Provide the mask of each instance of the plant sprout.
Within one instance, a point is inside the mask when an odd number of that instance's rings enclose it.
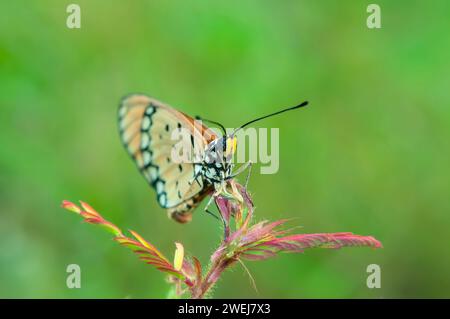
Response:
[[[88,223],[102,226],[114,235],[114,240],[121,245],[129,248],[143,261],[168,275],[168,281],[172,286],[169,298],[176,298],[187,297],[195,299],[211,297],[211,291],[224,271],[238,263],[242,264],[245,270],[244,260],[253,261],[259,261],[274,257],[283,252],[300,253],[311,248],[329,248],[336,249],[344,247],[350,247],[363,246],[375,248],[382,248],[381,243],[371,236],[362,236],[347,232],[333,233],[292,234],[292,230],[280,228],[289,220],[284,219],[271,222],[265,221],[254,223],[254,206],[251,198],[246,189],[231,179],[227,185],[231,190],[232,197],[219,195],[214,198],[223,223],[224,237],[218,248],[212,253],[208,266],[204,268],[195,256],[185,256],[183,244],[175,243],[175,251],[173,261],[166,257],[154,246],[134,231],[130,231],[131,237],[126,236],[121,229],[104,218],[88,204],[80,201],[80,206],[68,201],[63,201],[62,207],[78,214]]]

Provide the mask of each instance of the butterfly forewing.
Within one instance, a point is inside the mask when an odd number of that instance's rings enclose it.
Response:
[[[204,150],[206,145],[217,137],[206,127],[195,122],[192,118],[157,100],[144,95],[132,95],[123,99],[119,109],[119,126],[121,138],[124,145],[139,169],[148,182],[156,191],[158,203],[164,208],[168,208],[170,215],[179,221],[188,221],[178,216],[189,213],[212,189],[207,185],[203,185],[201,177],[194,180],[195,172],[193,160],[195,155],[199,156],[198,152]],[[174,138],[174,132],[178,130],[188,135],[187,139],[191,153],[190,161],[181,161],[173,157],[173,150],[181,143],[179,139]]]

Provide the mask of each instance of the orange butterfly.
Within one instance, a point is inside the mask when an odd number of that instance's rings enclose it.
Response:
[[[140,94],[132,94],[122,99],[118,112],[120,137],[125,147],[135,162],[140,171],[151,186],[156,190],[157,200],[161,207],[166,208],[170,217],[179,222],[184,223],[191,220],[192,212],[207,195],[212,195],[205,209],[206,211],[214,196],[226,192],[226,182],[230,180],[251,165],[251,162],[241,166],[237,171],[233,173],[234,165],[231,161],[236,149],[236,132],[249,124],[267,117],[307,105],[308,102],[253,120],[241,126],[230,134],[226,134],[225,129],[218,122],[208,121],[219,126],[224,130],[223,136],[219,137],[212,130],[193,118],[153,98]],[[175,132],[183,132],[188,135],[189,145],[183,144],[191,154],[188,161],[174,160],[174,150],[181,141],[173,136]]]

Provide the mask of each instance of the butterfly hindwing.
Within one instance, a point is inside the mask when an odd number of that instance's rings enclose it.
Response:
[[[169,214],[178,221],[185,222],[185,218],[177,218],[177,216],[186,215],[210,192],[211,188],[203,184],[201,179],[194,180],[195,174],[194,164],[190,162],[180,162],[174,161],[172,151],[179,141],[173,138],[174,130],[185,130],[190,136],[190,141],[193,154],[199,150],[203,150],[208,143],[216,138],[212,132],[202,124],[199,128],[192,118],[157,100],[144,95],[135,94],[124,98],[119,109],[119,126],[121,138],[124,145],[139,169],[148,182],[156,191],[158,203],[164,208],[169,209]]]

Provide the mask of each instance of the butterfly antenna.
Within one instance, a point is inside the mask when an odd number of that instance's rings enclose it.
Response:
[[[226,135],[226,130],[225,128],[221,123],[214,121],[202,118],[199,116],[194,117],[198,120],[199,120],[212,124],[216,125],[221,128],[222,132],[223,130],[224,135]]]
[[[233,135],[238,131],[243,128],[253,123],[269,117],[271,117],[282,113],[300,108],[308,105],[308,101],[304,101],[304,102],[298,105],[281,110],[274,113],[263,116],[250,121],[242,125],[233,132]]]

